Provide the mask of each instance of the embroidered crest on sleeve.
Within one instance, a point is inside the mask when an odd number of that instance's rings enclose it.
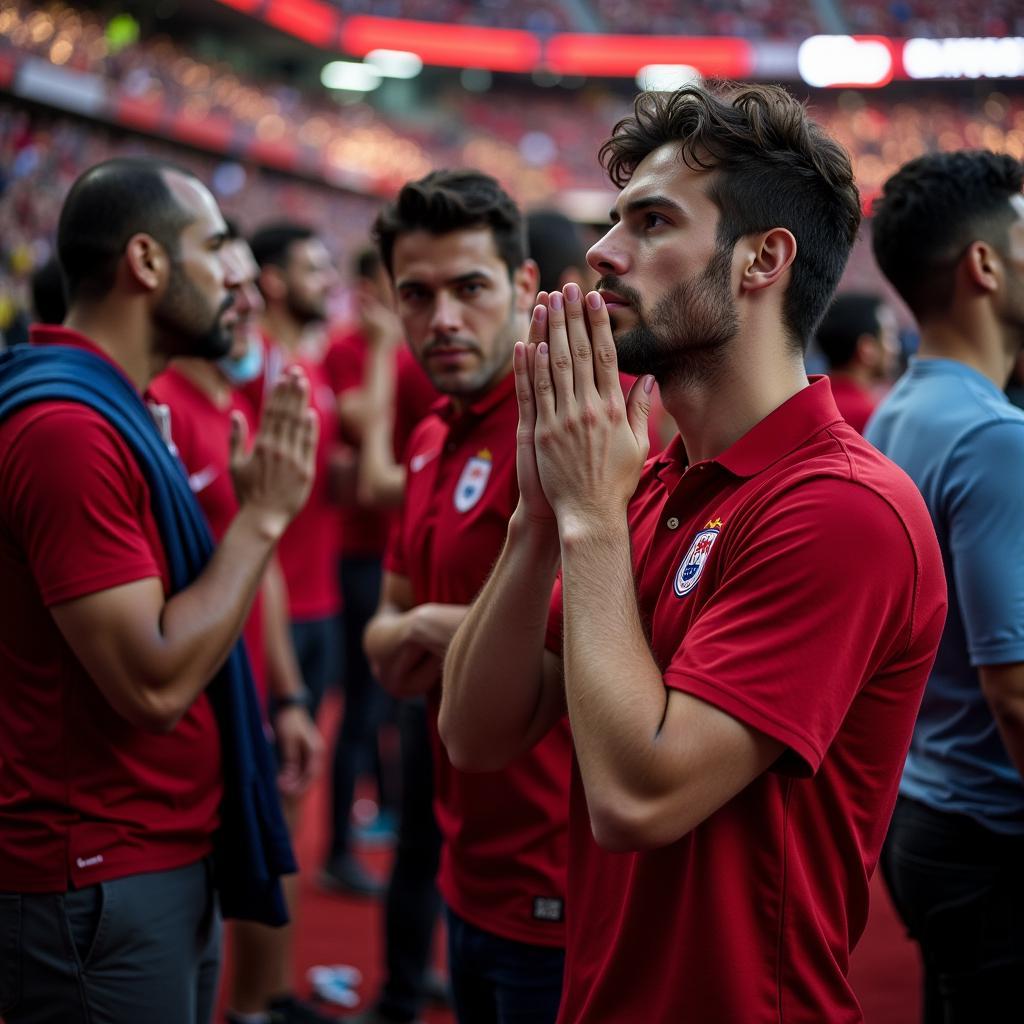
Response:
[[[454,494],[454,506],[458,512],[465,513],[471,510],[479,501],[486,487],[493,465],[493,458],[490,450],[484,449],[468,460],[458,480]]]
[[[714,518],[707,523],[704,529],[696,534],[674,578],[674,591],[677,597],[683,598],[694,589],[698,582],[710,553],[722,526],[722,519]]]

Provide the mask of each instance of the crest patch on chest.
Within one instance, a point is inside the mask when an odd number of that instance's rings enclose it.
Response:
[[[697,584],[722,526],[722,521],[717,518],[708,522],[705,528],[696,534],[674,578],[673,588],[677,597],[683,598],[692,591]]]
[[[454,495],[454,508],[461,513],[467,513],[478,503],[484,492],[493,466],[493,458],[490,450],[484,449],[469,459],[464,467],[456,485]]]

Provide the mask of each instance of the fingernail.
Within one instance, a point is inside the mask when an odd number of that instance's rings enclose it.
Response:
[[[649,374],[645,379],[643,385],[643,390],[648,395],[652,393],[655,383],[655,378]]]
[[[568,283],[564,289],[564,296],[567,301],[578,301],[581,295],[579,287],[574,283]]]
[[[537,323],[542,324],[546,322],[547,314],[547,308],[542,305],[538,305],[534,311],[534,317]]]
[[[544,355],[548,355],[548,345],[545,341],[538,344],[538,354]]]
[[[549,300],[550,307],[554,310],[562,310],[563,300],[562,293],[558,291],[550,293]]]
[[[600,309],[602,300],[600,295],[595,290],[587,294],[586,300],[589,307],[594,310]]]

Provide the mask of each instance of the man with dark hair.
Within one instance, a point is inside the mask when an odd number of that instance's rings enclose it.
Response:
[[[868,882],[888,821],[920,694],[941,628],[945,598],[941,561],[926,510],[911,482],[842,421],[825,379],[807,380],[801,352],[827,305],[858,230],[859,204],[848,157],[785,91],[774,87],[687,87],[672,94],[642,94],[602,151],[620,187],[608,233],[588,253],[600,289],[585,296],[573,285],[543,298],[535,310],[528,344],[516,345],[519,501],[499,563],[448,649],[439,729],[455,766],[494,771],[568,711],[576,757],[570,808],[569,906],[566,980],[559,1020],[674,1022],[860,1021],[862,1015],[845,970],[867,916]],[[646,418],[655,377],[681,435],[647,465]],[[643,375],[623,401],[617,368]]]
[[[899,357],[899,346],[895,314],[879,296],[860,293],[847,293],[837,297],[817,329],[816,342],[826,360],[833,396],[843,418],[861,434],[878,401],[877,389],[893,379]]]
[[[1024,342],[1024,164],[1010,157],[981,151],[932,154],[909,162],[887,181],[874,209],[872,236],[876,259],[916,316],[922,337],[916,357],[868,425],[866,437],[907,471],[922,491],[938,535],[949,582],[949,616],[917,720],[881,865],[896,907],[922,951],[924,966],[924,1019],[928,1024],[1015,1021],[1020,1018],[1019,978],[1024,965],[1024,890],[1019,873],[1024,850],[1024,597],[1024,416],[1002,393]]]
[[[294,870],[245,653],[236,642],[274,544],[309,493],[315,435],[305,379],[293,373],[276,386],[250,453],[237,418],[231,435],[232,471],[240,507],[216,550],[179,464],[142,400],[151,380],[173,356],[223,356],[231,346],[238,267],[223,254],[226,227],[212,194],[193,176],[163,163],[116,159],[88,170],[74,183],[61,212],[57,251],[68,276],[69,311],[63,327],[35,328],[32,345],[0,358],[0,661],[0,761],[0,962],[21,967],[0,972],[0,1010],[9,1024],[55,1020],[202,1024],[210,1019],[215,994],[220,932],[215,885],[225,914],[278,924],[285,918],[277,876]]]
[[[250,401],[259,410],[268,385],[285,369],[296,366],[310,382],[311,407],[319,419],[319,440],[314,485],[308,502],[280,541],[279,558],[287,586],[294,642],[314,717],[328,685],[336,680],[339,667],[339,628],[340,596],[334,559],[337,549],[337,509],[331,499],[328,484],[329,455],[337,434],[336,403],[323,367],[328,297],[338,281],[333,260],[323,241],[307,226],[280,221],[258,230],[249,243],[260,268],[259,285],[266,306],[262,321],[264,340],[264,373],[245,389]]]
[[[514,203],[492,178],[475,171],[439,171],[405,186],[374,226],[393,279],[402,326],[413,353],[446,400],[415,431],[406,449],[406,488],[400,521],[388,546],[380,607],[367,629],[365,645],[383,685],[401,697],[426,696],[434,762],[434,807],[443,842],[438,883],[448,911],[449,964],[455,1013],[462,1024],[517,1021],[554,1022],[562,983],[569,755],[568,723],[553,720],[531,749],[496,773],[472,776],[453,768],[438,740],[436,724],[441,666],[447,645],[497,555],[518,496],[515,469],[516,406],[511,361],[513,345],[525,333],[536,290],[536,267],[526,256],[522,219]],[[380,1006],[367,1019],[375,1021],[411,1019],[407,1008]],[[388,928],[403,926],[400,906],[389,899]]]
[[[256,281],[258,268],[247,244],[228,221],[229,238],[223,246],[224,258],[234,260],[238,267],[232,347],[227,356],[215,362],[196,358],[178,359],[151,384],[150,395],[169,409],[171,438],[188,475],[189,485],[209,522],[215,541],[224,536],[239,508],[230,473],[228,444],[233,416],[239,413],[252,426],[256,416],[239,389],[262,372],[262,343],[258,322],[264,306]],[[271,558],[251,607],[243,634],[262,711],[272,729],[279,754],[278,787],[289,798],[303,793],[320,771],[324,746],[307,709],[303,682],[291,641],[284,580],[276,558]],[[273,928],[253,921],[237,921],[231,929],[232,956],[227,1021],[231,1024],[318,1024],[326,1019],[293,995],[290,924]],[[268,695],[274,700],[274,714],[269,716]]]
[[[392,520],[387,508],[399,505],[404,474],[400,462],[406,440],[439,396],[405,345],[392,305],[391,282],[376,248],[360,250],[353,264],[355,276],[352,292],[357,315],[356,322],[330,340],[323,366],[337,399],[344,458],[341,462],[340,549],[339,578],[343,602],[344,710],[334,749],[329,844],[320,882],[325,888],[372,896],[383,895],[384,885],[364,868],[354,851],[352,810],[359,773],[376,767],[379,800],[377,817],[369,826],[373,838],[394,837],[398,798],[392,774],[382,769],[377,732],[386,719],[394,717],[394,701],[375,680],[362,644],[363,634],[379,603],[383,556]],[[400,479],[395,502],[362,493],[359,482],[365,471],[363,452],[367,422],[378,417],[387,421],[386,470]]]

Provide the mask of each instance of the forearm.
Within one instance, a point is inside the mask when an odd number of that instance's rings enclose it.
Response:
[[[358,493],[360,501],[370,506],[394,507],[400,504],[405,482],[405,469],[394,459],[394,356],[392,350],[379,345],[369,347],[365,369],[363,390],[365,413],[359,467]]]
[[[1024,663],[982,667],[979,672],[982,691],[989,705],[1008,755],[1023,779],[1024,777]]]
[[[615,834],[629,824],[622,819],[633,808],[642,811],[646,801],[663,791],[659,735],[667,710],[668,694],[645,637],[638,610],[631,561],[628,525],[624,513],[611,521],[596,521],[579,530],[563,530],[561,553],[563,570],[564,618],[563,650],[566,698],[578,761],[595,831],[615,843]]]
[[[286,586],[277,558],[271,558],[263,577],[263,634],[269,691],[275,698],[294,696],[303,693],[304,684],[295,652],[290,630]]]
[[[545,693],[543,660],[551,594],[558,567],[558,540],[552,532],[528,523],[518,512],[513,515],[504,549],[490,577],[451,642],[445,661],[439,729],[454,765],[467,770],[493,770],[507,763],[542,736],[561,713],[561,697]]]
[[[380,609],[367,624],[363,638],[364,650],[377,678],[387,689],[391,689],[392,677],[403,650],[407,647],[409,620],[409,612],[395,609]]]
[[[265,569],[279,536],[277,529],[268,529],[259,516],[243,507],[223,537],[208,565],[194,583],[169,599],[160,618],[158,646],[151,660],[152,673],[146,674],[157,698],[180,716],[205,687],[226,659],[242,630]]]

